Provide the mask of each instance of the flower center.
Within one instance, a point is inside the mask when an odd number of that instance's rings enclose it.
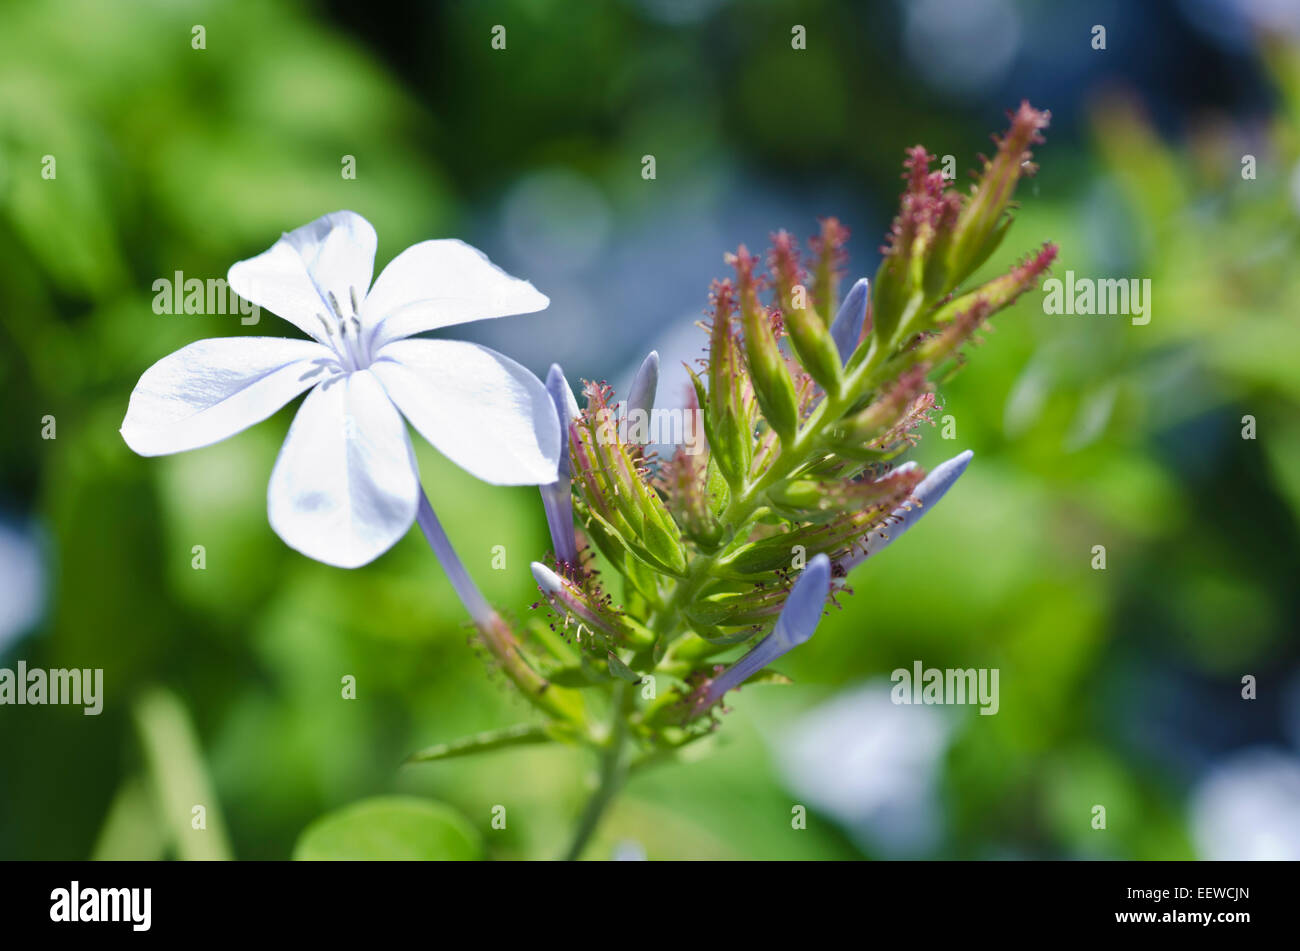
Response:
[[[372,362],[368,346],[363,339],[361,323],[359,317],[359,303],[355,287],[349,286],[351,313],[345,316],[333,291],[326,292],[323,299],[329,306],[329,313],[318,312],[316,316],[324,328],[330,345],[336,352],[344,369],[349,372],[362,369]]]

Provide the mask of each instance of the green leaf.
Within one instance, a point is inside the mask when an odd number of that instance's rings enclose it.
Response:
[[[530,724],[521,724],[511,727],[484,732],[428,747],[410,755],[406,763],[426,762],[463,756],[508,747],[549,742],[553,737],[541,726]]]
[[[91,857],[92,861],[155,861],[165,858],[168,844],[167,831],[160,821],[160,810],[146,781],[141,776],[132,776],[123,783],[112,801],[108,814],[98,835]]]
[[[461,814],[445,804],[414,797],[388,796],[360,801],[316,820],[303,832],[294,850],[294,859],[310,861],[346,860],[473,860],[482,858],[482,845],[477,832]]]
[[[154,799],[177,857],[183,860],[228,860],[233,858],[220,807],[202,755],[195,729],[184,704],[173,692],[160,688],[146,690],[132,707]],[[204,820],[200,827],[194,824],[197,807],[202,807]]]

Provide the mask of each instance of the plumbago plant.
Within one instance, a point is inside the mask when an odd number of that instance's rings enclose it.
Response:
[[[825,220],[806,260],[790,234],[779,232],[762,262],[743,247],[727,257],[735,277],[713,284],[706,356],[691,372],[694,402],[704,421],[708,452],[654,460],[634,441],[619,441],[653,406],[659,360],[653,352],[637,373],[624,407],[631,425],[620,429],[613,393],[604,383],[587,383],[582,410],[557,366],[546,381],[569,440],[558,481],[541,488],[555,552],[531,567],[548,609],[499,659],[513,682],[548,721],[433,748],[415,756],[419,761],[515,743],[554,741],[588,744],[599,756],[598,785],[579,823],[567,856],[577,859],[628,773],[671,758],[717,728],[725,694],[745,681],[782,680],[768,665],[812,636],[827,604],[846,589],[850,571],[899,537],[953,485],[972,457],[967,451],[926,473],[912,463],[896,464],[936,405],[932,381],[950,375],[963,361],[962,349],[987,321],[1037,284],[1058,253],[1049,243],[1004,274],[971,289],[963,286],[1006,237],[1015,184],[1034,169],[1029,148],[1039,142],[1050,115],[1023,103],[967,196],[949,187],[922,146],[907,150],[904,191],[874,283],[862,279],[837,298],[847,232],[836,220]],[[740,659],[723,664],[724,654],[739,649]]]
[[[646,358],[622,407],[607,384],[588,382],[581,409],[560,368],[553,365],[545,385],[509,358],[473,344],[415,338],[415,333],[472,320],[541,310],[548,300],[459,241],[427,241],[400,254],[370,287],[375,245],[373,228],[352,213],[335,213],[285,236],[265,254],[231,268],[230,283],[240,294],[297,325],[312,341],[259,338],[201,341],[163,359],[140,378],[121,431],[132,449],[148,456],[204,446],[259,421],[308,388],[271,478],[267,502],[272,526],[290,546],[330,564],[353,568],[376,558],[418,522],[497,667],[541,717],[540,721],[442,743],[410,757],[425,763],[519,745],[557,742],[589,747],[598,762],[597,784],[565,854],[578,859],[629,773],[666,761],[719,728],[726,694],[744,683],[784,680],[769,665],[810,637],[856,566],[893,542],[941,499],[971,461],[967,451],[927,472],[911,462],[896,464],[936,407],[933,383],[961,367],[964,348],[991,317],[1037,284],[1058,253],[1050,243],[992,281],[967,286],[1010,228],[1013,195],[1050,116],[1023,102],[967,195],[951,188],[920,145],[906,152],[902,198],[874,281],[860,280],[838,298],[847,230],[826,219],[806,256],[786,232],[777,233],[763,261],[742,247],[726,258],[735,275],[712,287],[706,356],[692,372],[694,406],[704,421],[708,451],[657,459],[635,440],[620,441],[619,410],[633,420],[653,409],[659,357]],[[457,556],[422,489],[402,417],[441,452],[486,482],[539,485],[554,551],[530,566],[542,595],[524,623],[509,622],[484,599]]]

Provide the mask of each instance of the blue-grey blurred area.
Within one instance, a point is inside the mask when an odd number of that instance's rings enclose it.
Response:
[[[0,706],[0,858],[191,857],[155,789],[199,790],[240,858],[285,858],[313,818],[369,795],[398,792],[444,800],[478,827],[496,858],[558,855],[586,794],[588,763],[576,750],[542,746],[419,767],[398,767],[413,749],[530,718],[476,649],[450,587],[416,534],[355,573],[318,566],[286,548],[266,524],[266,481],[294,407],[220,445],[171,458],[138,459],[117,435],[134,381],[157,359],[202,336],[293,333],[276,318],[155,314],[153,281],[173,276],[218,277],[289,230],[340,207],[361,212],[379,231],[379,266],[419,239],[460,236],[552,298],[548,311],[452,329],[526,363],[624,387],[647,349],[662,354],[661,405],[681,405],[687,364],[702,357],[708,286],[740,243],[760,252],[777,228],[810,237],[832,215],[852,230],[846,279],[873,275],[896,204],[904,148],[921,143],[967,176],[1022,98],[1054,116],[1009,237],[981,275],[991,276],[1050,239],[1062,247],[1054,274],[1151,280],[1151,320],[1045,314],[1041,291],[1026,295],[939,393],[950,426],[926,427],[914,456],[926,466],[971,447],[976,461],[935,514],[859,571],[814,640],[781,661],[794,685],[744,687],[699,757],[634,777],[592,850],[627,858],[1300,858],[1300,588],[1300,296],[1300,13],[1290,0],[796,2],[792,0],[489,0],[385,6],[342,2],[11,0],[0,9],[0,438],[0,666],[104,668],[104,709]],[[538,595],[526,566],[549,547],[537,492],[479,484],[421,444],[418,455],[428,493],[474,577],[502,610],[526,619]],[[1000,670],[999,711],[892,703],[891,672],[925,666]],[[505,803],[512,821],[493,830],[490,808]]]

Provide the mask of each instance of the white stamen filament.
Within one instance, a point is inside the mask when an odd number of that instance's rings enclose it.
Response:
[[[326,292],[325,298],[328,303],[334,319],[332,324],[325,314],[317,313],[317,317],[325,328],[328,337],[349,371],[360,370],[370,363],[368,350],[362,338],[362,327],[359,317],[358,297],[355,287],[349,286],[349,296],[353,314],[345,317],[333,291]],[[338,339],[334,340],[336,328],[338,332]],[[348,334],[351,325],[352,335]]]

